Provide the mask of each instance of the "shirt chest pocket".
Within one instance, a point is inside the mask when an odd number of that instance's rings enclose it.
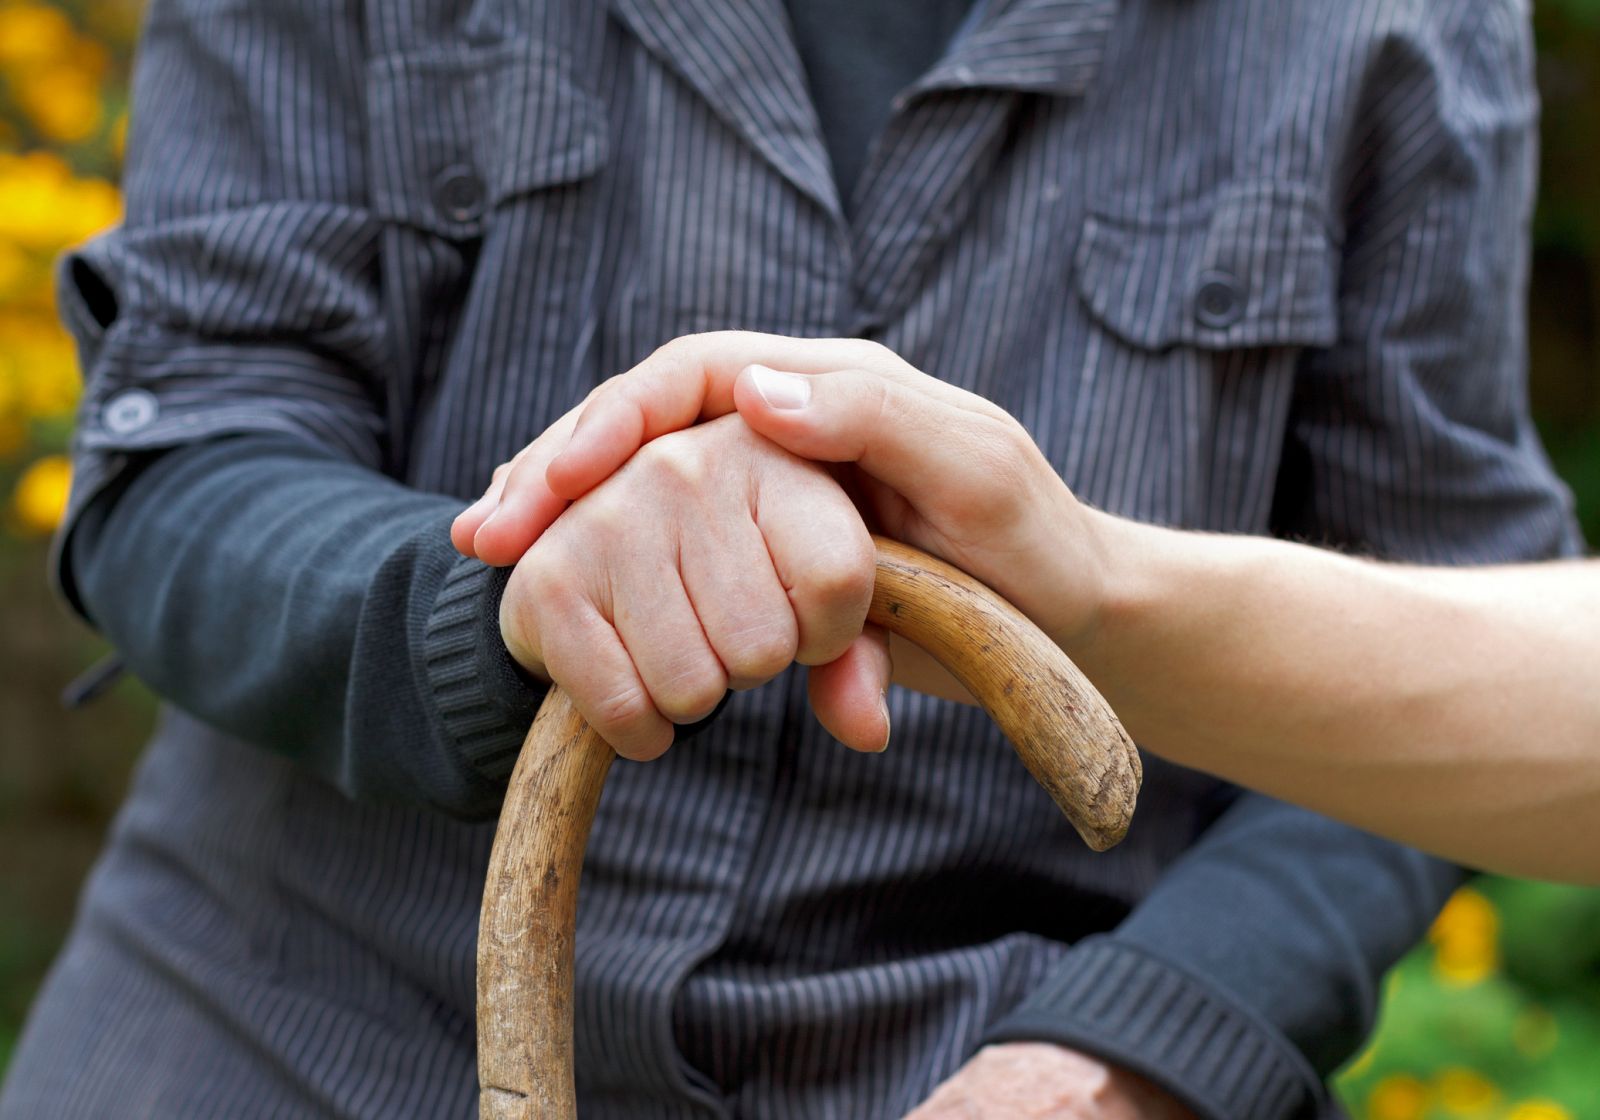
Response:
[[[1138,517],[1221,529],[1262,529],[1286,429],[1297,368],[1305,350],[1332,346],[1338,339],[1339,243],[1319,199],[1303,185],[1276,181],[1236,181],[1180,208],[1095,208],[1085,217],[1073,259],[1073,284],[1080,311],[1075,363],[1085,394],[1064,441],[1078,466],[1067,473],[1091,499]],[[1137,477],[1165,477],[1171,485],[1139,488]]]
[[[1253,348],[1330,346],[1337,337],[1337,245],[1318,201],[1294,183],[1233,183],[1200,203],[1152,216],[1108,209],[1091,212],[1085,221],[1074,260],[1076,290],[1093,320],[1125,344],[1154,352],[1183,346],[1212,352]]]
[[[488,45],[388,55],[373,59],[368,68],[370,196],[375,216],[460,241],[479,238],[509,211],[539,203],[542,193],[559,202],[566,189],[594,175],[608,157],[603,106],[575,80],[573,60],[563,52],[530,38]]]
[[[449,442],[439,431],[461,409],[479,410],[483,400],[499,400],[504,407],[475,425],[482,474],[509,456],[587,387],[579,373],[601,211],[600,197],[609,150],[604,105],[577,80],[583,59],[539,39],[515,38],[483,46],[459,46],[378,56],[367,65],[369,205],[383,229],[382,286],[398,361],[386,380],[388,426],[414,447],[437,448]],[[407,468],[426,472],[434,465],[413,455]]]

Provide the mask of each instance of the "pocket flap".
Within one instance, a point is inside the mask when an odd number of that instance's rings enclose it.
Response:
[[[387,55],[369,62],[367,78],[370,126],[372,206],[377,217],[413,224],[450,237],[463,238],[480,235],[490,208],[520,194],[581,179],[601,168],[608,154],[604,110],[599,101],[575,81],[568,57],[535,40],[521,39],[489,46]]]
[[[1203,204],[1157,218],[1099,211],[1087,217],[1074,261],[1077,290],[1094,317],[1113,333],[1131,344],[1153,349],[1184,345],[1210,349],[1273,346],[1329,346],[1337,339],[1338,246],[1319,202],[1300,185],[1274,182],[1233,184]]]

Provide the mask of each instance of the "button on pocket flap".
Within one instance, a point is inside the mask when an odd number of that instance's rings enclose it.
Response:
[[[1203,203],[1164,215],[1149,216],[1096,211],[1086,219],[1074,263],[1078,293],[1097,320],[1126,342],[1155,350],[1181,345],[1212,349],[1272,346],[1328,346],[1337,338],[1337,246],[1320,205],[1305,188],[1286,183],[1236,184]]]
[[[607,139],[602,104],[575,81],[568,57],[534,40],[522,39],[490,46],[388,55],[374,60],[368,67],[371,195],[376,216],[423,227],[446,236],[461,238],[480,235],[489,209],[520,194],[577,180],[593,174],[607,159]]]

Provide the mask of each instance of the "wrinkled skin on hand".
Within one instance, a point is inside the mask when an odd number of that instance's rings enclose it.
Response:
[[[1174,1098],[1141,1077],[1065,1047],[1046,1043],[1005,1043],[984,1048],[905,1120],[1197,1120],[1194,1114]]]
[[[847,744],[863,750],[881,749],[889,734],[883,696],[891,672],[883,634],[864,625],[875,572],[873,546],[859,512],[825,469],[786,452],[730,416],[656,439],[631,458],[618,472],[572,503],[517,561],[501,603],[501,632],[509,651],[522,665],[563,685],[586,720],[624,756],[643,761],[661,754],[673,741],[672,725],[703,718],[729,689],[753,688],[798,662],[814,667],[809,684],[814,708],[825,726]]]

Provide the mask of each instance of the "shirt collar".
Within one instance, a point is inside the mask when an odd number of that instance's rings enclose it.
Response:
[[[949,53],[901,97],[906,99],[925,91],[980,88],[1037,92],[1079,97],[1088,90],[1100,64],[1121,0],[979,0],[972,19],[955,40]]]
[[[841,210],[815,110],[807,89],[804,72],[781,0],[612,0],[615,12],[648,49],[660,57],[759,152],[798,187],[835,214]]]
[[[819,125],[782,0],[610,0],[619,18],[783,175],[828,210],[838,215],[841,209]],[[1099,65],[1121,0],[978,0],[973,15],[942,60],[900,96],[903,102],[923,92],[976,88],[1081,95],[1088,89]]]

